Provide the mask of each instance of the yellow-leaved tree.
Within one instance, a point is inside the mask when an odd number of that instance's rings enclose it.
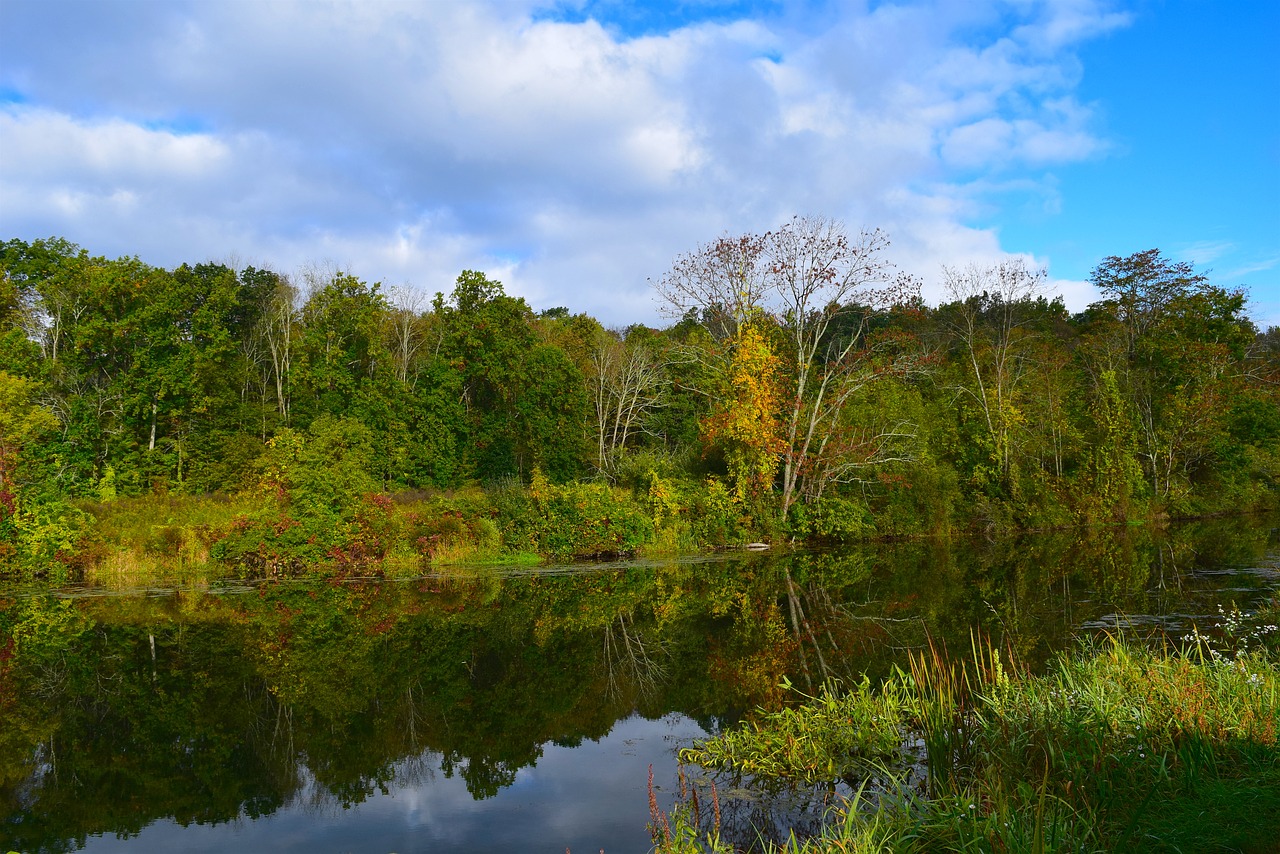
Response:
[[[725,343],[730,351],[727,371],[722,378],[723,384],[710,413],[701,423],[704,441],[723,450],[729,474],[738,499],[745,501],[771,492],[786,442],[779,415],[783,404],[780,359],[772,350],[757,321],[740,326],[736,334]]]

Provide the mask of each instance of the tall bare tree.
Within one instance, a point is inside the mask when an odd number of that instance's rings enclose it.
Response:
[[[425,294],[421,291],[406,285],[395,287],[390,290],[392,310],[388,316],[389,346],[397,378],[402,385],[408,385],[412,365],[424,342],[421,326],[423,308],[427,304]]]
[[[602,471],[607,468],[616,451],[626,446],[628,441],[642,431],[645,415],[660,405],[660,395],[665,377],[661,358],[635,336],[628,338],[618,333],[600,330],[590,354],[590,370],[588,374],[597,430],[597,465]]]
[[[952,332],[961,350],[970,375],[967,382],[958,386],[958,393],[971,399],[981,416],[992,443],[994,461],[1002,477],[1008,477],[1012,465],[1014,433],[1023,418],[1018,397],[1034,365],[1032,357],[1036,337],[1030,328],[1035,298],[1044,295],[1047,273],[1042,269],[1031,269],[1022,258],[1012,258],[990,266],[971,265],[963,269],[944,268],[945,289],[952,302],[947,315]]]
[[[292,362],[296,337],[295,326],[297,311],[298,290],[287,278],[282,276],[275,290],[270,296],[261,319],[261,334],[266,342],[271,362],[271,371],[275,386],[278,412],[287,425],[289,420]]]
[[[778,328],[789,352],[777,354],[788,363],[790,392],[783,418],[786,440],[780,461],[781,511],[785,515],[804,491],[807,479],[820,484],[824,479],[817,469],[846,462],[833,455],[829,438],[853,395],[881,377],[906,368],[912,357],[903,353],[885,360],[869,346],[869,327],[874,317],[890,308],[919,300],[919,285],[914,279],[900,274],[884,255],[890,241],[881,230],[865,230],[851,238],[840,222],[822,217],[797,217],[778,229],[758,236],[725,237],[678,258],[656,287],[672,313],[682,317],[695,310],[714,337],[724,341],[746,320],[764,315]]]

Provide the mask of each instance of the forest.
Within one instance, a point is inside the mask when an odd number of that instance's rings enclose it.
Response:
[[[883,232],[852,233],[829,219],[798,217],[767,233],[724,237],[677,257],[653,287],[672,324],[611,329],[564,306],[537,311],[480,271],[462,271],[448,295],[365,282],[352,271],[316,268],[292,275],[219,262],[155,268],[134,257],[107,259],[62,239],[0,242],[0,576],[57,580],[81,577],[129,552],[136,563],[159,567],[212,562],[247,573],[282,575],[320,567],[377,571],[467,560],[528,561],[695,550],[750,542],[835,541],[976,531],[1040,530],[1220,514],[1274,506],[1280,477],[1280,328],[1258,329],[1247,314],[1249,296],[1155,250],[1100,259],[1090,278],[1102,298],[1075,315],[1048,293],[1046,273],[1019,261],[944,269],[945,301],[924,303],[918,281],[896,269]]]

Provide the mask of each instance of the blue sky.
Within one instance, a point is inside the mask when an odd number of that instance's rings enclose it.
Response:
[[[539,309],[561,304],[611,323],[662,322],[650,285],[678,255],[722,234],[766,230],[798,214],[820,214],[891,234],[890,259],[921,278],[936,301],[942,265],[988,264],[1015,253],[1043,266],[1071,308],[1081,309],[1093,298],[1088,273],[1102,258],[1155,248],[1210,272],[1217,285],[1249,288],[1258,322],[1280,325],[1280,67],[1275,58],[1280,6],[1275,0],[915,0],[911,2],[695,2],[660,4],[523,0],[453,2],[182,2],[0,0],[0,238],[60,235],[104,256],[134,255],[158,265],[217,260],[294,272],[336,266],[385,285],[448,292],[461,269],[483,269]]]

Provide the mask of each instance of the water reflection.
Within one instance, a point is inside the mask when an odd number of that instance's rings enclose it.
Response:
[[[636,716],[618,722],[608,736],[569,748],[549,744],[535,766],[520,769],[506,788],[493,798],[475,799],[460,778],[445,773],[438,754],[428,753],[398,763],[390,783],[357,805],[342,805],[318,781],[306,774],[296,795],[278,810],[255,821],[184,826],[171,819],[158,820],[130,839],[99,836],[86,839],[88,851],[172,851],[199,852],[248,851],[453,852],[570,851],[640,854],[650,847],[644,827],[648,817],[647,801],[636,797],[636,781],[645,781],[650,756],[668,757],[654,768],[660,778],[675,776],[672,745],[688,742],[703,731],[686,717],[674,715],[651,721]]]
[[[1274,518],[1205,522],[1161,532],[1141,528],[1021,537],[1004,541],[883,543],[839,552],[756,555],[507,574],[465,571],[408,582],[306,582],[128,596],[22,590],[0,595],[0,847],[29,851],[79,847],[418,850],[506,848],[597,851],[648,850],[646,768],[654,762],[660,785],[673,785],[673,741],[733,723],[756,707],[773,708],[788,700],[783,679],[810,691],[826,680],[882,674],[929,640],[963,650],[976,626],[1036,667],[1084,630],[1156,625],[1177,632],[1235,602],[1245,608],[1276,594],[1280,573]]]

